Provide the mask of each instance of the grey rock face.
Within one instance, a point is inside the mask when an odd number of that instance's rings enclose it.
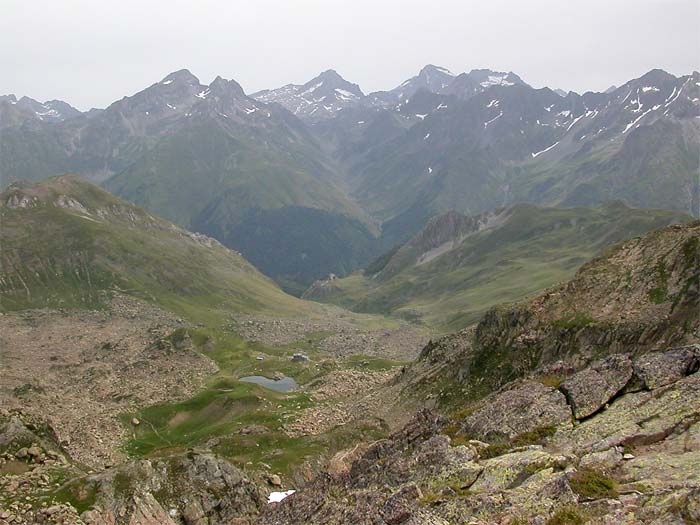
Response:
[[[484,439],[503,438],[511,438],[523,433],[535,430],[544,426],[558,425],[569,422],[571,418],[571,412],[562,393],[553,388],[544,385],[536,381],[525,381],[508,390],[500,392],[488,397],[478,409],[464,420],[462,428],[464,432],[477,435]]]
[[[632,363],[629,357],[625,355],[613,355],[572,376],[560,386],[569,401],[576,419],[581,419],[592,414],[601,408],[626,386],[632,377]]]
[[[209,454],[189,453],[160,459],[135,461],[87,478],[85,483],[94,486],[97,496],[95,508],[83,516],[84,521],[95,524],[112,523],[128,523],[123,520],[125,515],[131,519],[130,523],[181,523],[173,518],[181,516],[186,524],[211,525],[227,523],[231,520],[256,514],[264,503],[264,497],[257,485],[245,477],[243,473],[226,461]]]
[[[633,365],[635,377],[641,382],[643,387],[652,390],[672,383],[700,369],[700,345],[695,344],[670,350],[662,353],[653,353],[645,355],[635,360]]]

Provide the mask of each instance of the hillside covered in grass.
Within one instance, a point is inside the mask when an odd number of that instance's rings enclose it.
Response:
[[[426,323],[439,329],[458,329],[476,321],[483,312],[496,304],[515,301],[571,277],[578,267],[615,243],[673,223],[689,220],[683,212],[632,209],[617,201],[598,208],[543,208],[530,205],[520,205],[494,212],[471,217],[452,212],[434,218],[409,242],[376,261],[363,273],[357,272],[345,278],[318,282],[305,293],[305,298],[338,304],[356,311],[390,314]]]
[[[2,261],[0,284],[3,311],[42,307],[59,307],[100,308],[112,292],[124,293],[154,303],[171,311],[218,309],[286,313],[302,310],[304,303],[285,294],[269,279],[261,274],[239,254],[226,248],[214,239],[184,230],[110,194],[76,176],[65,175],[32,185],[14,184],[0,194]]]

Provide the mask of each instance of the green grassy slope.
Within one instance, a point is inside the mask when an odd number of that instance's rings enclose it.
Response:
[[[572,276],[577,268],[612,244],[689,217],[680,212],[630,209],[618,202],[598,208],[543,208],[527,205],[515,206],[501,225],[468,236],[456,247],[422,265],[414,264],[420,255],[414,248],[401,249],[393,258],[402,258],[399,273],[388,271],[392,264],[389,260],[382,271],[373,275],[354,274],[309,291],[306,297],[347,307],[357,311],[390,314],[424,322],[440,330],[454,330],[475,322],[484,311],[496,304],[518,300]],[[414,263],[407,264],[406,259],[411,257]]]
[[[0,195],[2,266],[0,277],[3,311],[34,307],[99,307],[108,291],[122,291],[174,311],[196,307],[240,311],[293,312],[303,308],[303,303],[285,294],[270,280],[262,275],[242,257],[210,239],[196,236],[115,197],[75,176],[62,176],[28,187],[10,187]]]

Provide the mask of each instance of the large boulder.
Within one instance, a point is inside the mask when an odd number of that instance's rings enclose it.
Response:
[[[661,352],[646,354],[635,360],[633,365],[635,377],[644,388],[651,390],[673,383],[700,369],[700,345],[696,344]]]
[[[594,363],[589,367],[577,373],[562,383],[560,388],[568,400],[576,419],[582,419],[596,412],[621,391],[629,383],[633,373],[633,367],[630,359],[627,355],[617,354]]]
[[[489,440],[505,438],[509,439],[526,432],[530,432],[546,426],[554,426],[571,422],[571,412],[562,393],[537,381],[524,381],[510,388],[487,397],[478,409],[465,418],[462,427],[463,432]]]

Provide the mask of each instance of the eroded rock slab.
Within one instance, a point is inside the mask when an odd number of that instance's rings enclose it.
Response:
[[[508,438],[546,426],[554,426],[571,422],[571,412],[562,393],[537,381],[525,381],[509,389],[487,397],[479,408],[464,420],[462,430],[466,433],[476,435],[483,439]]]
[[[632,362],[627,355],[618,354],[594,363],[589,367],[577,373],[561,384],[561,389],[570,403],[575,419],[581,419],[591,415],[600,409],[626,386],[632,377],[633,371]]]

